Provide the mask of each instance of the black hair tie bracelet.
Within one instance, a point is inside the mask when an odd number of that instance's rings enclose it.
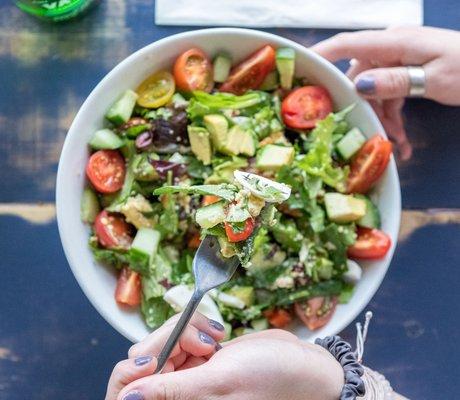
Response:
[[[385,394],[391,395],[392,389],[388,382],[383,376],[365,367],[361,364],[364,351],[364,346],[367,336],[370,321],[372,317],[372,312],[368,311],[365,315],[365,321],[363,327],[359,321],[356,325],[357,331],[356,346],[356,350],[352,351],[351,345],[339,336],[329,336],[323,339],[316,339],[315,344],[319,345],[331,353],[331,354],[341,365],[344,371],[344,379],[345,383],[341,392],[340,400],[356,400],[357,397],[364,397],[368,391],[368,395],[365,399],[374,400],[386,399]]]
[[[329,336],[322,339],[316,339],[314,343],[321,346],[330,352],[333,357],[340,363],[344,371],[344,377],[345,383],[341,391],[340,400],[356,400],[357,395],[361,397],[365,395],[365,387],[363,379],[361,378],[364,372],[364,367],[357,361],[357,356],[351,348],[350,344],[345,341],[339,336]]]

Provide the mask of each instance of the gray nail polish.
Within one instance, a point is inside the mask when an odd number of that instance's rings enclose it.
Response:
[[[375,81],[374,77],[369,75],[370,76],[364,76],[359,79],[356,83],[356,87],[358,91],[359,92],[365,94],[373,94],[375,91]]]
[[[144,400],[144,397],[141,392],[137,391],[134,391],[127,393],[123,398],[122,400]]]
[[[152,356],[141,356],[136,358],[135,357],[134,363],[135,361],[136,366],[142,366],[148,363],[152,360]]]
[[[215,340],[210,336],[204,332],[199,331],[199,337],[200,341],[206,344],[215,344]]]
[[[222,345],[220,343],[216,343],[215,348],[215,350],[216,352],[222,349]]]
[[[223,325],[217,321],[210,319],[209,320],[209,325],[213,328],[219,331],[224,331],[224,329],[225,329]]]

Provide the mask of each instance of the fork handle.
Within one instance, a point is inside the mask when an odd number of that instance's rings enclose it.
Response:
[[[154,373],[156,374],[161,372],[165,365],[170,355],[195,311],[204,295],[204,292],[200,292],[195,289],[193,294],[172,332],[157,358],[158,362],[157,367]]]

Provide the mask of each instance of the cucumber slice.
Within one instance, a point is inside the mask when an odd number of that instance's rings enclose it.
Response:
[[[381,224],[381,219],[379,210],[375,204],[366,196],[362,195],[355,195],[355,197],[364,200],[366,204],[366,212],[364,216],[357,220],[357,225],[368,228],[380,228]]]
[[[350,130],[337,144],[337,149],[340,154],[343,158],[347,160],[351,158],[363,145],[366,141],[365,137],[360,130],[360,129],[355,127]]]
[[[214,81],[219,83],[223,83],[228,77],[231,69],[232,61],[230,57],[226,54],[218,54],[214,60],[214,67],[213,71],[214,75]]]
[[[140,260],[145,260],[143,261],[151,260],[158,250],[158,246],[160,241],[160,232],[150,228],[140,228],[137,233],[132,243],[130,250],[131,255]]]
[[[86,223],[93,223],[97,215],[100,211],[100,207],[97,195],[95,193],[91,188],[85,188],[82,195],[81,202],[81,220]]]
[[[138,94],[131,90],[126,90],[122,95],[110,108],[107,113],[106,116],[107,119],[116,125],[119,125],[123,123],[128,121],[132,113],[138,98]]]
[[[252,320],[250,324],[254,330],[259,331],[265,330],[269,328],[269,324],[267,319],[265,318],[261,318],[253,320]]]
[[[102,129],[95,132],[89,142],[90,146],[95,149],[117,149],[123,146],[125,142],[115,133],[109,129]]]
[[[276,52],[276,64],[280,77],[280,84],[283,89],[291,89],[292,87],[293,80],[295,68],[295,51],[291,48],[278,48]]]
[[[271,71],[265,78],[261,85],[259,89],[263,91],[271,91],[277,89],[279,84],[278,73],[277,71]]]
[[[207,229],[211,228],[224,221],[226,216],[225,213],[224,202],[220,202],[214,203],[210,205],[200,208],[196,212],[196,216],[195,216],[197,224],[201,226],[203,229]]]

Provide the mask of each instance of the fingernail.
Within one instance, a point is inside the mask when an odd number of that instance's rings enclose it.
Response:
[[[215,350],[216,352],[222,349],[222,345],[220,343],[216,343],[215,348]]]
[[[214,319],[209,319],[209,325],[213,328],[219,331],[224,331],[224,329],[225,329],[223,325],[217,321],[213,320]]]
[[[367,75],[369,76],[364,76],[359,79],[356,83],[356,87],[358,91],[359,92],[365,94],[373,94],[375,91],[375,80],[373,76]]]
[[[136,358],[135,357],[134,363],[135,361],[136,366],[142,366],[148,363],[152,360],[152,356],[141,356]]]
[[[144,397],[141,392],[137,391],[134,391],[127,393],[123,398],[122,400],[144,400]]]
[[[199,337],[200,341],[206,344],[215,344],[215,340],[210,336],[204,332],[199,331]]]

